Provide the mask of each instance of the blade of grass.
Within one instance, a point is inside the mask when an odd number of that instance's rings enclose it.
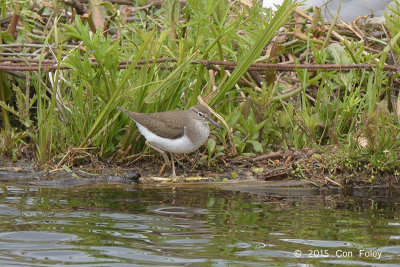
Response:
[[[275,35],[276,31],[285,24],[288,20],[293,11],[299,4],[296,0],[295,1],[285,0],[280,7],[276,12],[270,23],[262,33],[260,33],[260,37],[255,43],[252,47],[250,47],[247,53],[245,53],[239,61],[237,66],[232,73],[232,74],[214,98],[210,101],[210,106],[212,106],[224,96],[237,82],[243,75],[249,67],[261,53],[264,48],[272,39]]]
[[[199,50],[198,50],[195,52],[190,56],[181,64],[176,67],[173,72],[170,73],[167,77],[157,84],[157,85],[153,90],[151,97],[155,97],[153,96],[162,89],[168,87],[170,83],[173,83],[177,81],[172,79],[178,74],[182,72],[182,71],[192,60],[199,52]]]
[[[147,37],[142,44],[133,59],[132,62],[126,70],[117,88],[113,93],[106,105],[99,115],[89,131],[87,135],[79,147],[82,148],[89,144],[89,140],[97,133],[101,126],[101,125],[107,117],[110,112],[116,107],[120,99],[124,96],[123,91],[126,86],[128,79],[132,74],[137,64],[141,58],[150,42],[154,37],[156,31],[152,31]]]

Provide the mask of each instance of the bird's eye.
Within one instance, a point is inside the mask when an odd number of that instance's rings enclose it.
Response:
[[[199,117],[204,117],[204,114],[202,112],[198,112]]]

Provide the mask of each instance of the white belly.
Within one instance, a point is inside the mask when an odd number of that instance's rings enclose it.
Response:
[[[197,149],[204,143],[208,136],[208,132],[203,140],[197,140],[201,142],[192,143],[185,135],[177,139],[172,139],[160,137],[154,134],[148,130],[142,124],[136,123],[139,130],[141,134],[145,137],[148,142],[164,151],[174,153],[189,153]]]

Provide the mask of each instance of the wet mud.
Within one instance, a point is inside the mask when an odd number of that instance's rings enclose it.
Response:
[[[32,162],[23,162],[7,164],[1,164],[6,167],[0,167],[0,184],[11,184],[62,188],[69,187],[112,185],[131,185],[147,187],[161,187],[165,186],[180,187],[193,186],[214,187],[250,191],[254,192],[261,191],[265,192],[265,187],[287,187],[314,188],[318,190],[322,188],[341,188],[359,186],[377,186],[398,187],[396,176],[377,175],[372,183],[370,176],[364,173],[349,173],[338,168],[338,172],[334,175],[328,172],[320,163],[315,156],[320,154],[314,150],[303,150],[301,151],[292,151],[276,152],[255,157],[247,157],[223,158],[209,166],[205,163],[201,166],[193,164],[195,160],[184,156],[180,159],[181,163],[176,166],[177,174],[182,176],[176,179],[169,179],[170,169],[166,170],[162,176],[157,175],[162,163],[157,157],[152,157],[116,165],[99,161],[93,161],[89,164],[73,167],[63,166],[58,168],[54,167],[38,167]]]

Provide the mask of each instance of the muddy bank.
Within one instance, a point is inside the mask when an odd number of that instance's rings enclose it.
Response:
[[[162,163],[157,157],[153,157],[124,163],[119,165],[103,162],[99,160],[93,161],[89,164],[72,167],[64,166],[60,168],[52,167],[36,167],[34,162],[23,162],[3,164],[7,167],[0,167],[0,182],[4,184],[13,184],[58,187],[70,187],[92,185],[108,185],[113,184],[128,185],[137,184],[141,186],[198,186],[235,187],[238,191],[248,186],[257,192],[257,187],[263,191],[265,186],[270,187],[296,187],[319,188],[341,188],[359,186],[378,186],[395,187],[399,184],[396,176],[384,173],[372,175],[362,171],[355,173],[338,166],[333,174],[318,159],[322,157],[319,152],[312,150],[305,150],[301,151],[294,151],[276,152],[255,157],[246,157],[224,158],[212,165],[196,165],[194,158],[184,156],[180,158],[181,164],[177,166],[177,174],[185,177],[173,180],[168,179],[169,169],[164,173],[164,177],[156,176]]]

